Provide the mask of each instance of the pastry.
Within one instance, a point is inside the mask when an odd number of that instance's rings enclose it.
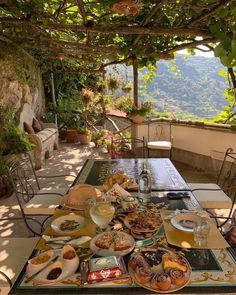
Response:
[[[145,260],[151,267],[155,267],[161,264],[163,255],[167,253],[167,251],[163,250],[154,249],[150,248],[148,248],[144,250],[141,250],[141,253]]]
[[[135,272],[135,277],[138,283],[142,284],[146,284],[147,283],[151,280],[152,276],[152,272],[149,268],[142,266],[138,267],[136,267]]]
[[[177,269],[182,271],[185,272],[187,271],[187,266],[186,262],[177,255],[174,255],[167,254],[163,255],[163,262],[162,260],[164,270],[169,269]]]
[[[154,276],[151,281],[151,287],[154,289],[158,289],[162,291],[166,291],[170,289],[171,285],[171,281],[170,276],[166,273],[162,273]]]
[[[146,264],[146,262],[143,256],[136,254],[132,256],[129,262],[130,267],[135,270],[137,266],[138,267],[145,266]]]
[[[113,242],[114,236],[114,234],[110,232],[106,233],[105,233],[96,240],[95,244],[98,248],[105,249],[109,249],[111,246]]]
[[[130,243],[124,235],[117,233],[114,238],[114,250],[116,251],[120,251],[125,250],[131,247],[131,244]]]
[[[169,274],[172,284],[180,286],[184,284],[186,280],[185,281],[185,277],[184,272],[178,269],[170,269],[169,272]]]

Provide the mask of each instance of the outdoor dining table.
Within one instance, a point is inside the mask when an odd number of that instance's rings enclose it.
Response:
[[[188,187],[186,183],[169,159],[164,158],[160,159],[126,159],[104,160],[87,160],[75,180],[73,184],[86,183],[101,188],[102,183],[111,175],[118,171],[123,171],[137,180],[138,176],[142,169],[143,162],[146,161],[152,176],[152,194],[151,203],[163,203],[167,205],[169,210],[182,209],[194,211],[201,208]],[[190,249],[184,253],[192,268],[191,284],[172,294],[236,294],[236,258],[230,248],[228,249],[219,249],[208,249],[203,252],[198,249]],[[77,286],[68,284],[55,286],[38,286],[22,287],[22,283],[24,274],[24,269],[9,294],[51,294],[55,293],[62,294],[136,294],[154,294],[154,292],[137,286],[138,285],[129,284],[106,286]],[[172,200],[167,197],[167,192],[187,192],[189,196],[187,198]],[[200,263],[202,253],[205,253],[208,257],[207,263]],[[134,190],[131,192],[135,197],[139,193]],[[64,214],[59,209],[55,214]],[[124,261],[128,261],[127,256]]]

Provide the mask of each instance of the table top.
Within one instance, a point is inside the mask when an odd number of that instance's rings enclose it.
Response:
[[[186,251],[185,256],[191,265],[193,273],[191,286],[188,286],[173,294],[236,294],[236,261],[234,256],[226,249],[215,250],[206,250],[209,257],[208,263],[201,263],[201,253],[196,250]],[[187,209],[194,210],[199,208],[199,204],[195,200],[195,199],[189,191],[190,198],[181,200],[167,200],[166,193],[172,190],[188,190],[188,186],[169,159],[148,159],[148,164],[152,174],[153,183],[154,189],[151,201],[154,203],[168,203],[171,209]],[[98,186],[102,184],[106,176],[110,175],[119,170],[126,172],[130,176],[136,178],[140,172],[142,167],[143,159],[118,159],[114,160],[87,160],[76,179],[74,183],[85,183]],[[36,286],[29,288],[17,288],[22,279],[21,276],[10,294],[51,294],[55,293],[62,294],[126,294],[130,295],[137,294],[154,294],[154,292],[135,286],[129,285],[116,287],[93,287],[87,288],[79,286],[72,286],[68,285],[64,286]],[[160,244],[164,236],[159,236]],[[138,192],[133,192],[134,196]]]
[[[109,176],[113,174],[118,171],[123,171],[129,176],[137,180],[139,175],[142,170],[144,162],[147,164],[147,168],[150,170],[152,179],[152,190],[189,190],[189,187],[170,160],[167,158],[152,158],[144,159],[138,158],[140,159],[125,159],[103,160],[87,160],[84,165],[74,182],[73,185],[77,183],[85,183],[96,186],[101,186]]]

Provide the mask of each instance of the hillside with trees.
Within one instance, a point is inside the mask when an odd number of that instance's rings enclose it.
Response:
[[[227,86],[226,79],[218,74],[224,68],[218,58],[198,56],[193,56],[186,58],[182,55],[177,55],[176,59],[172,61],[161,61],[157,62],[157,71],[156,76],[151,83],[147,84],[147,88],[144,94],[142,90],[142,77],[140,77],[140,94],[142,95],[141,100],[152,101],[155,107],[158,112],[171,112],[177,118],[185,119],[189,118],[194,119],[200,119],[204,118],[209,119],[218,114],[227,103],[224,96],[224,92]]]

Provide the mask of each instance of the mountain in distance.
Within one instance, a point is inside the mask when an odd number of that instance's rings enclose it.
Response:
[[[157,71],[156,76],[151,83],[147,83],[148,89],[143,94],[142,87],[142,75],[145,74],[145,70],[139,72],[139,101],[151,101],[153,104],[157,112],[171,112],[177,119],[211,119],[220,112],[227,103],[223,93],[227,87],[226,80],[217,73],[223,69],[226,70],[218,58],[213,57],[195,56],[189,56],[185,59],[183,55],[178,54],[175,60],[167,61],[157,61]],[[118,66],[115,70],[122,75],[124,79],[126,74],[126,79],[132,81],[132,67],[127,67],[124,72],[124,66]],[[170,70],[175,67],[175,71]]]

